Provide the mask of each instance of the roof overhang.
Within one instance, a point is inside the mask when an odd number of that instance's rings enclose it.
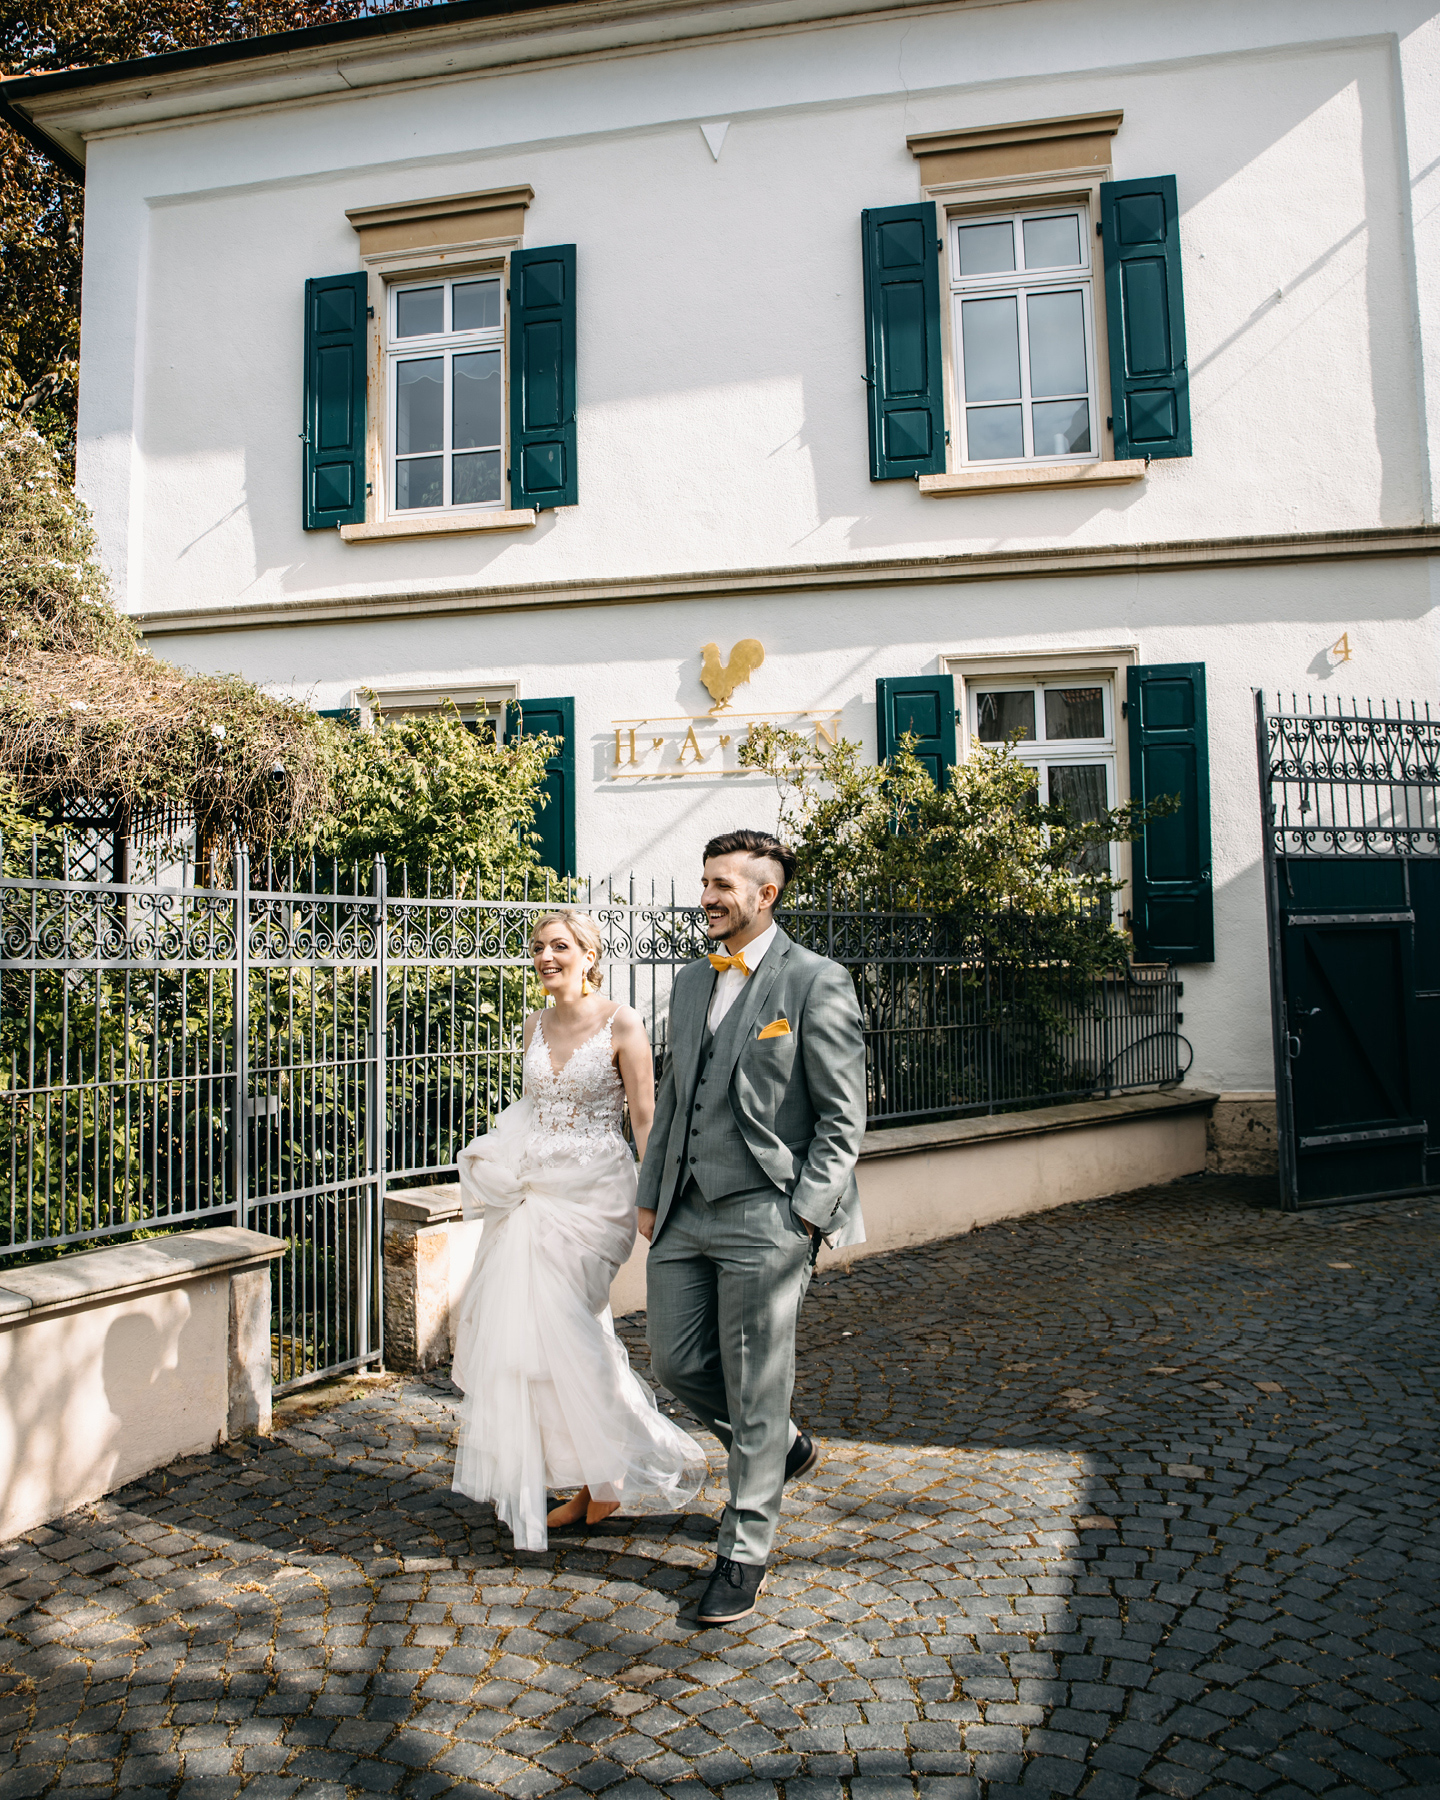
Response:
[[[950,9],[970,0],[455,0],[450,4],[413,8],[362,19],[118,63],[0,79],[0,116],[76,180],[84,181],[87,140],[100,133],[134,130],[215,114],[489,70],[851,16]]]

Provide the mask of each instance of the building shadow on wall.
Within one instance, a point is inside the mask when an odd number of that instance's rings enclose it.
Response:
[[[51,1506],[103,1492],[150,1459],[171,1454],[185,1441],[187,1421],[194,1420],[192,1442],[204,1436],[206,1416],[215,1414],[214,1396],[202,1391],[204,1334],[195,1326],[184,1291],[167,1290],[131,1312],[109,1307],[79,1308],[35,1321],[15,1320],[0,1338],[0,1542]],[[223,1382],[223,1367],[213,1371]]]

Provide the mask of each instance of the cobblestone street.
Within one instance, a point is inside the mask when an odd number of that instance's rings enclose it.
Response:
[[[626,1800],[895,1800],[1027,1796],[1440,1794],[1440,1562],[1436,1278],[1440,1201],[1402,1202],[1288,1218],[1260,1208],[1265,1184],[1210,1178],[1016,1221],[820,1278],[803,1316],[796,1414],[823,1441],[824,1463],[791,1494],[761,1614],[733,1632],[694,1627],[720,1501],[721,1455],[710,1439],[712,1481],[685,1517],[623,1521],[518,1557],[491,1513],[449,1493],[454,1393],[445,1379],[360,1381],[285,1405],[272,1440],[186,1461],[0,1551],[0,1799],[79,1789],[218,1799],[375,1794]],[[643,1321],[623,1326],[643,1370]]]

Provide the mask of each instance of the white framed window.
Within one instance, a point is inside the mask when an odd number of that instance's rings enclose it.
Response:
[[[506,708],[519,697],[518,684],[511,681],[485,684],[430,684],[404,687],[379,684],[355,690],[363,728],[373,725],[377,714],[392,719],[403,716],[428,716],[454,708],[463,724],[491,742],[503,741],[506,734]]]
[[[962,465],[1000,466],[1100,460],[1100,438],[1090,206],[1083,203],[953,215],[948,223],[955,391],[957,396],[959,460]]]
[[[434,277],[391,283],[386,297],[387,471],[388,511],[395,517],[457,509],[499,509],[504,507],[504,277],[499,270],[444,278]]]
[[[1074,818],[1091,821],[1119,803],[1116,726],[1115,682],[1108,673],[1038,678],[972,675],[966,680],[969,740],[982,746],[998,746],[1019,732],[1013,753],[1037,771],[1040,800],[1048,804],[1064,804]],[[1091,845],[1081,854],[1081,870],[1120,879],[1118,845]]]

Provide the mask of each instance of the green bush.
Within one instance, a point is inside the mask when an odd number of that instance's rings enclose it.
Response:
[[[452,707],[440,713],[384,719],[365,731],[331,721],[325,730],[331,803],[290,848],[345,868],[384,855],[398,889],[400,867],[408,867],[411,884],[423,887],[427,869],[444,884],[453,872],[461,892],[491,896],[540,870],[533,817],[544,801],[545,763],[557,746],[547,736],[521,737],[499,745],[468,727]]]

